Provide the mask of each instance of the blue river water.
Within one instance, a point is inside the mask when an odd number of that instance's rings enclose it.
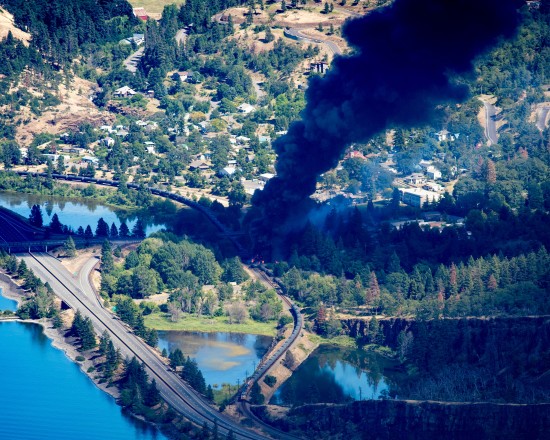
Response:
[[[13,311],[17,310],[17,302],[14,300],[9,299],[2,296],[2,289],[0,286],[0,311],[6,310]]]
[[[85,229],[88,224],[94,232],[99,218],[103,218],[107,222],[109,226],[114,222],[118,229],[122,220],[126,221],[128,227],[131,229],[137,220],[135,215],[130,214],[126,211],[106,206],[92,200],[75,200],[20,193],[16,193],[0,192],[0,206],[8,209],[24,217],[28,218],[30,214],[32,206],[36,204],[41,206],[42,210],[44,226],[50,224],[51,218],[56,213],[61,223],[70,227],[76,231],[80,225]],[[143,218],[146,228],[146,232],[148,235],[156,231],[163,229],[164,225],[155,224],[144,218]]]
[[[110,396],[97,388],[88,377],[81,372],[78,366],[65,357],[63,352],[51,346],[51,341],[42,333],[42,326],[16,322],[2,322],[0,328],[0,440],[167,440],[158,430],[125,414]]]

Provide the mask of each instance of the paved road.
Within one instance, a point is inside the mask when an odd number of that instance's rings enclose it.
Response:
[[[496,125],[496,107],[492,104],[488,102],[484,101],[483,102],[485,109],[485,117],[486,121],[485,134],[488,140],[489,144],[490,145],[498,143],[498,137]]]
[[[187,38],[187,30],[185,29],[179,29],[176,33],[175,38],[178,44],[185,43]]]
[[[200,426],[205,422],[212,426],[217,419],[220,432],[225,435],[232,429],[238,439],[250,439],[257,440],[269,438],[266,434],[259,434],[243,427],[233,420],[220,413],[203,398],[190,389],[182,380],[163,363],[158,354],[132,333],[127,326],[102,307],[91,289],[85,286],[89,283],[83,281],[86,276],[86,270],[91,270],[91,265],[76,278],[70,273],[54,258],[47,254],[36,254],[32,256],[27,254],[21,256],[36,275],[44,281],[48,281],[57,295],[73,309],[79,309],[84,316],[89,316],[98,334],[108,331],[116,347],[120,349],[123,355],[129,357],[135,356],[146,365],[150,377],[156,379],[161,394],[164,400],[177,411]],[[286,435],[282,434],[276,438],[285,439]],[[82,282],[82,288],[78,285]]]
[[[137,72],[137,67],[141,58],[143,57],[145,47],[143,45],[135,52],[130,55],[123,63],[125,68],[129,71],[133,73]],[[187,36],[187,31],[184,29],[179,29],[176,34],[175,38],[178,43],[185,43]]]
[[[133,73],[135,73],[140,60],[144,53],[144,47],[141,47],[135,52],[130,55],[123,63],[125,68],[129,71]]]
[[[536,124],[537,128],[541,131],[544,131],[546,128],[546,123],[550,110],[550,106],[542,106],[544,107],[540,107],[537,111],[537,120]]]
[[[318,38],[313,38],[308,36],[304,34],[299,30],[295,28],[289,28],[284,31],[285,35],[292,37],[301,41],[313,43],[322,43],[326,45],[333,53],[333,54],[338,55],[342,54],[342,50],[332,41]]]

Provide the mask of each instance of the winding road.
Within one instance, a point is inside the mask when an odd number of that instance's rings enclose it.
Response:
[[[263,439],[267,438],[266,434],[255,432],[242,426],[237,422],[221,413],[193,390],[174,372],[162,361],[158,354],[143,341],[132,333],[130,329],[110,312],[103,308],[89,283],[87,274],[95,265],[96,261],[92,260],[86,264],[84,270],[75,278],[60,262],[48,254],[42,253],[19,255],[41,280],[42,279],[49,282],[53,289],[60,298],[73,309],[80,310],[83,315],[90,317],[96,332],[100,334],[107,330],[116,347],[120,349],[124,357],[135,357],[146,365],[149,376],[156,379],[159,390],[164,400],[173,408],[191,421],[200,426],[204,423],[212,426],[215,419],[218,424],[220,433],[226,435],[231,429],[238,439]],[[281,432],[274,438],[289,439],[296,439]]]
[[[324,44],[336,55],[341,55],[342,51],[338,45],[331,41],[323,39],[310,37],[302,33],[299,29],[293,28],[288,28],[283,32],[286,36],[291,38],[306,42],[315,43],[320,43]]]

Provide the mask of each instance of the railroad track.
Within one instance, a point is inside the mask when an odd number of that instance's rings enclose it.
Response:
[[[109,332],[115,344],[121,348],[123,352],[131,354],[146,366],[150,377],[156,379],[162,397],[174,409],[199,426],[205,422],[212,425],[216,420],[221,433],[226,435],[229,431],[233,431],[238,439],[260,440],[267,437],[246,429],[221,414],[192,390],[188,389],[181,379],[158,358],[137,336],[130,334],[128,329],[118,319],[113,320],[114,316],[107,316],[108,312],[103,309],[97,310],[84,299],[77,294],[79,289],[69,283],[53,271],[41,260],[42,256],[29,253],[29,257],[36,264],[29,264],[33,269],[39,266],[38,272],[47,273],[47,278],[52,278],[63,287],[65,295],[57,289],[57,294],[74,309],[80,309],[91,318],[95,328],[101,332],[105,329]],[[282,436],[275,438],[286,438],[282,432]]]

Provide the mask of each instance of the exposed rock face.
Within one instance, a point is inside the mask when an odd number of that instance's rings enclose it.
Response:
[[[394,348],[397,344],[397,339],[400,331],[412,331],[414,335],[419,333],[421,326],[425,326],[428,333],[449,333],[449,331],[459,333],[471,332],[475,333],[484,340],[489,337],[502,338],[511,337],[521,337],[524,343],[530,343],[525,338],[535,337],[533,339],[546,341],[550,340],[550,316],[538,316],[534,317],[527,316],[523,317],[502,317],[480,318],[450,318],[435,320],[419,321],[402,318],[394,318],[382,319],[378,321],[384,336],[385,344]],[[369,336],[369,319],[347,319],[341,321],[345,333],[354,338],[364,338]]]
[[[381,401],[365,401],[344,405],[321,404],[304,406],[290,410],[284,418],[274,420],[269,416],[266,406],[253,408],[254,412],[269,423],[287,432],[294,432],[309,439],[352,440],[378,439],[383,440],[428,440],[433,439],[457,440],[461,439],[468,440],[487,439],[512,440],[527,439],[532,440],[547,439],[550,432],[550,404],[532,405],[506,405],[483,403],[461,404],[407,401],[379,400]]]

